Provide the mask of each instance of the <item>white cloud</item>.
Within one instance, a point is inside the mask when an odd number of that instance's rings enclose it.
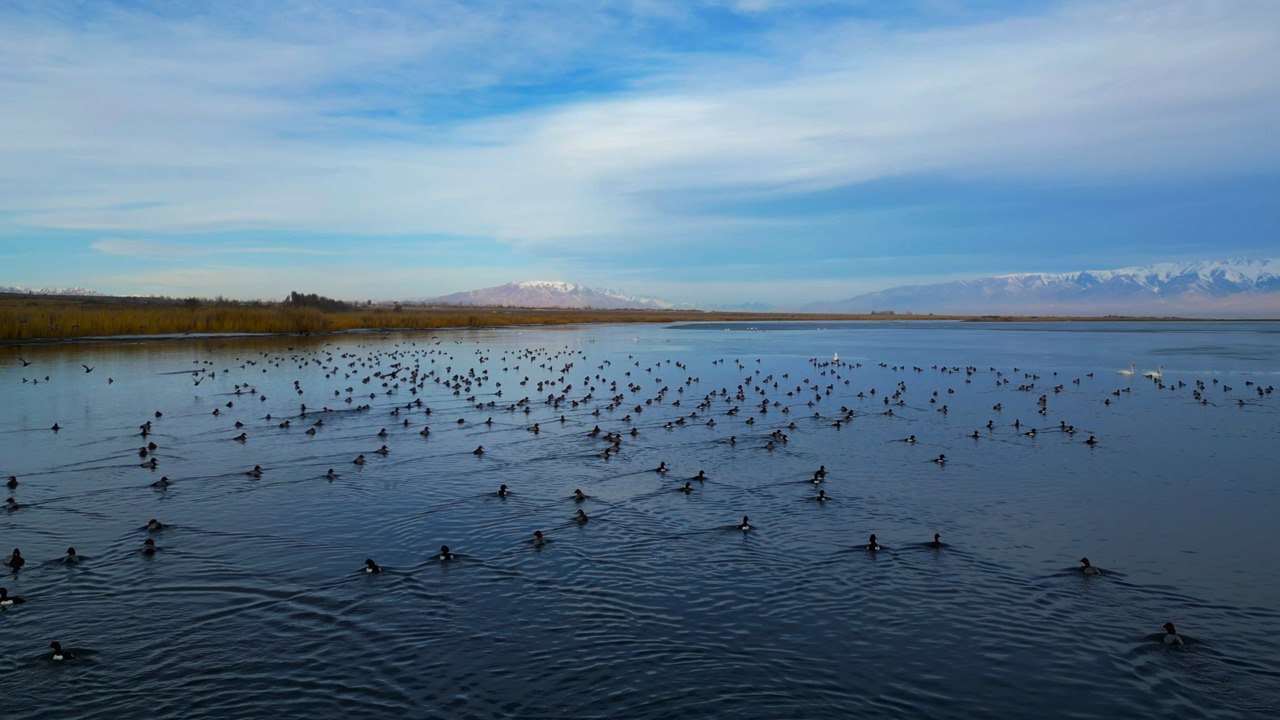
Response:
[[[119,239],[113,238],[93,242],[88,245],[91,249],[109,255],[158,259],[171,259],[195,256],[228,255],[248,254],[253,255],[265,254],[282,255],[314,255],[319,256],[340,254],[335,251],[303,247],[214,243],[199,244],[139,239]]]
[[[892,30],[850,22],[823,32],[772,36],[765,57],[693,56],[629,91],[495,119],[417,124],[405,118],[424,102],[554,63],[544,48],[593,42],[585,23],[561,21],[545,27],[522,15],[506,24],[458,9],[404,29],[372,9],[344,34],[350,16],[312,18],[305,32],[288,26],[264,33],[208,34],[192,22],[138,21],[128,29],[73,30],[49,20],[0,23],[0,210],[21,226],[144,234],[243,229],[365,234],[441,233],[614,251],[605,238],[640,246],[714,236],[743,222],[727,216],[674,214],[662,200],[698,192],[736,199],[781,196],[912,174],[1073,179],[1093,182],[1273,170],[1280,159],[1280,4],[1263,0],[1220,3],[1140,1],[1069,6],[1046,15],[938,30]],[[148,246],[105,240],[104,253]],[[360,91],[340,94],[331,86],[354,83]]]

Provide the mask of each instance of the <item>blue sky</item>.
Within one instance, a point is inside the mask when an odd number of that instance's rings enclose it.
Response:
[[[576,2],[19,2],[0,0],[0,284],[85,286],[108,292],[279,298],[292,288],[352,298],[416,298],[526,279],[564,279],[704,305],[834,299],[894,285],[1010,272],[1079,270],[1168,261],[1280,255],[1280,8],[1273,0],[1086,2],[810,2],[803,0]]]

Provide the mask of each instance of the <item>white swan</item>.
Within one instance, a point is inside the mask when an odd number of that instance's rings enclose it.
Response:
[[[1133,376],[1135,371],[1134,370],[1134,364],[1131,362],[1127,370],[1122,369],[1117,371],[1117,374],[1125,376]]]
[[[1162,370],[1162,365],[1158,365],[1157,371],[1148,371],[1142,374],[1144,377],[1157,380],[1162,379],[1163,375]]]

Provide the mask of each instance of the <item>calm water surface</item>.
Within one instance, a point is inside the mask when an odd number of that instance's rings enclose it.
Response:
[[[21,548],[28,564],[0,584],[28,602],[0,610],[0,688],[5,718],[241,717],[960,718],[987,717],[1276,717],[1280,712],[1279,398],[1256,390],[1280,382],[1280,324],[875,324],[586,327],[258,339],[216,339],[0,348],[0,477],[18,476],[17,511],[0,512],[0,549]],[[151,517],[165,522],[154,558],[139,553]],[[1140,372],[1163,366],[1163,384],[1115,374],[1133,361]],[[1168,619],[1189,639],[1180,649],[1158,641]],[[75,661],[49,661],[51,639],[76,649]],[[604,460],[605,432],[624,432],[620,453]],[[140,468],[139,447],[155,441],[157,469]],[[1076,570],[1083,555],[1108,572],[1087,577]],[[687,495],[676,491],[702,469],[708,478]],[[432,559],[442,543],[461,555],[450,563]],[[85,558],[78,566],[57,561],[71,545]],[[379,576],[359,572],[366,556],[386,568]],[[540,528],[552,542],[538,550],[526,541]],[[782,429],[788,441],[766,450],[770,433]],[[885,551],[859,549],[874,531]],[[808,482],[821,464],[830,472],[820,487]],[[948,548],[923,547],[939,531]],[[485,381],[451,386],[472,371]],[[746,514],[754,530],[731,529]],[[1205,405],[1191,394],[1203,380]]]

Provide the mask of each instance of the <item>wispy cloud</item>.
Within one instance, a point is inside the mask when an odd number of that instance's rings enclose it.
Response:
[[[199,244],[137,239],[105,239],[90,243],[90,248],[104,254],[130,257],[163,258],[176,258],[198,256],[229,255],[255,255],[259,254],[280,255],[307,255],[324,256],[341,254],[336,251],[302,247],[250,245],[241,245],[221,243]]]
[[[1264,0],[1206,3],[1189,0],[1065,3],[1043,13],[932,24],[842,18],[797,20],[796,3],[749,1],[718,5],[741,12],[763,29],[744,40],[688,53],[653,40],[655,27],[677,37],[705,22],[690,5],[660,3],[575,5],[571,12],[521,5],[500,14],[483,5],[351,6],[299,3],[291,15],[263,5],[227,6],[214,20],[113,8],[85,21],[70,10],[0,12],[0,227],[73,230],[122,236],[93,244],[100,253],[127,256],[321,253],[299,244],[247,243],[214,250],[178,241],[127,238],[236,231],[493,238],[527,251],[601,256],[698,243],[722,251],[832,226],[831,216],[743,214],[742,206],[901,177],[925,176],[970,181],[1147,184],[1280,171],[1280,4]],[[857,215],[836,213],[848,226],[855,236]]]

